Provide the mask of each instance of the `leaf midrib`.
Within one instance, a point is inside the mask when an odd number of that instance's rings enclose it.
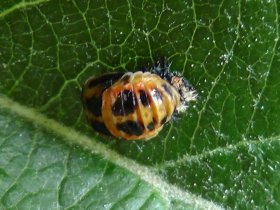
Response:
[[[175,199],[202,209],[221,209],[221,207],[213,203],[191,193],[187,191],[181,189],[176,186],[166,182],[159,176],[154,173],[152,169],[146,166],[141,165],[132,160],[122,156],[102,143],[99,142],[91,137],[86,136],[71,128],[67,127],[56,121],[48,118],[44,115],[31,108],[22,105],[4,96],[0,96],[0,107],[5,109],[12,113],[14,113],[21,117],[54,133],[62,137],[67,143],[79,145],[85,149],[100,155],[107,160],[129,171],[137,176],[142,180],[146,182],[158,190],[167,201],[170,205],[171,200]]]
[[[11,7],[7,9],[3,10],[3,12],[0,12],[0,19],[3,18],[16,10],[20,10],[20,9],[29,7],[40,4],[41,3],[45,3],[51,0],[35,0],[37,1],[33,1],[27,2],[23,1],[17,4],[15,4]]]

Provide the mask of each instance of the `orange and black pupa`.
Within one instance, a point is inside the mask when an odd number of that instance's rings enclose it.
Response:
[[[157,135],[165,123],[169,121],[174,113],[184,112],[188,106],[189,102],[196,99],[196,93],[193,87],[189,84],[185,78],[170,72],[168,63],[163,58],[150,69],[145,69],[141,71],[122,73],[111,73],[102,75],[98,77],[91,77],[84,84],[82,92],[82,100],[86,116],[92,127],[97,131],[103,134],[108,135],[127,140],[132,140],[149,139]]]

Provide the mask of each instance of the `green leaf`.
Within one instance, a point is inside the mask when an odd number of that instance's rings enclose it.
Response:
[[[278,67],[280,62],[279,49],[279,6],[277,1],[211,1],[108,1],[48,1],[39,0],[35,1],[5,1],[0,3],[0,151],[0,209],[28,209],[32,208],[55,209],[117,209],[121,208],[130,209],[174,209],[211,208],[262,209],[280,209],[279,185],[280,155],[279,138],[280,134],[279,113],[280,88]],[[118,71],[134,71],[155,61],[165,55],[171,63],[171,69],[183,74],[197,90],[199,97],[197,101],[190,104],[189,110],[170,123],[152,141],[126,142],[104,137],[93,131],[85,120],[80,99],[82,84],[89,76]]]
[[[104,160],[100,156],[85,152],[78,148],[67,146],[62,142],[63,138],[57,136],[25,121],[18,117],[1,110],[0,124],[3,129],[1,130],[0,153],[0,175],[1,179],[0,184],[0,195],[3,208],[8,209],[86,209],[96,209],[119,208],[136,209],[141,207],[151,209],[165,209],[167,206],[165,199],[155,190],[144,182],[139,177],[132,174],[126,170]]]

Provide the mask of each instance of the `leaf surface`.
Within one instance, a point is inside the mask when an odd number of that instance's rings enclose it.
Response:
[[[46,209],[58,209],[63,208],[78,209],[91,208],[96,209],[143,208],[176,209],[187,208],[242,208],[247,209],[280,208],[279,183],[279,108],[280,91],[279,74],[279,6],[277,1],[217,1],[213,2],[191,1],[50,1],[5,1],[0,3],[0,122],[1,128],[0,157],[0,208],[27,208],[40,206]],[[91,130],[84,117],[80,98],[82,84],[90,76],[110,72],[139,70],[142,66],[154,63],[161,56],[166,56],[171,63],[171,69],[184,75],[200,94],[198,100],[190,104],[188,111],[167,125],[155,139],[145,142],[124,142],[102,136]],[[66,143],[77,144],[82,148],[71,147]],[[143,169],[143,173],[134,170],[134,166]],[[165,191],[158,183],[171,188]],[[175,189],[174,195],[169,195],[170,189]],[[93,141],[83,141],[84,137]]]

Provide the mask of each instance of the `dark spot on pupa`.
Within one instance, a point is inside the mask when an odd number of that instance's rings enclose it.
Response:
[[[128,120],[128,121],[121,123],[117,123],[116,128],[117,126],[117,129],[124,132],[129,135],[132,135],[139,136],[143,134],[143,125],[140,123],[134,121]]]
[[[128,115],[134,112],[137,105],[137,103],[135,99],[135,96],[132,90],[124,90],[118,94],[117,98],[113,106],[112,107],[112,111],[114,115],[119,116],[123,116]]]
[[[93,96],[90,98],[85,100],[86,106],[89,111],[94,115],[98,117],[99,116],[101,116],[102,102],[102,97],[97,97]]]
[[[167,93],[172,97],[173,97],[173,95],[172,91],[168,85],[167,84],[163,84],[162,86]]]
[[[111,86],[115,81],[122,77],[124,73],[108,73],[110,74],[105,74],[99,77],[97,77],[91,80],[88,84],[89,89],[90,88],[93,88],[98,85],[101,84],[105,87]]]
[[[91,124],[94,129],[99,132],[105,135],[112,136],[112,135],[107,128],[104,123],[97,121],[92,121]]]
[[[140,95],[140,100],[144,107],[145,106],[149,106],[149,102],[146,92],[143,90],[141,90],[139,91]]]
[[[149,131],[153,130],[154,128],[154,123],[152,122],[150,122],[147,127]]]
[[[152,119],[154,124],[158,123],[157,122],[156,118],[154,116]]]

